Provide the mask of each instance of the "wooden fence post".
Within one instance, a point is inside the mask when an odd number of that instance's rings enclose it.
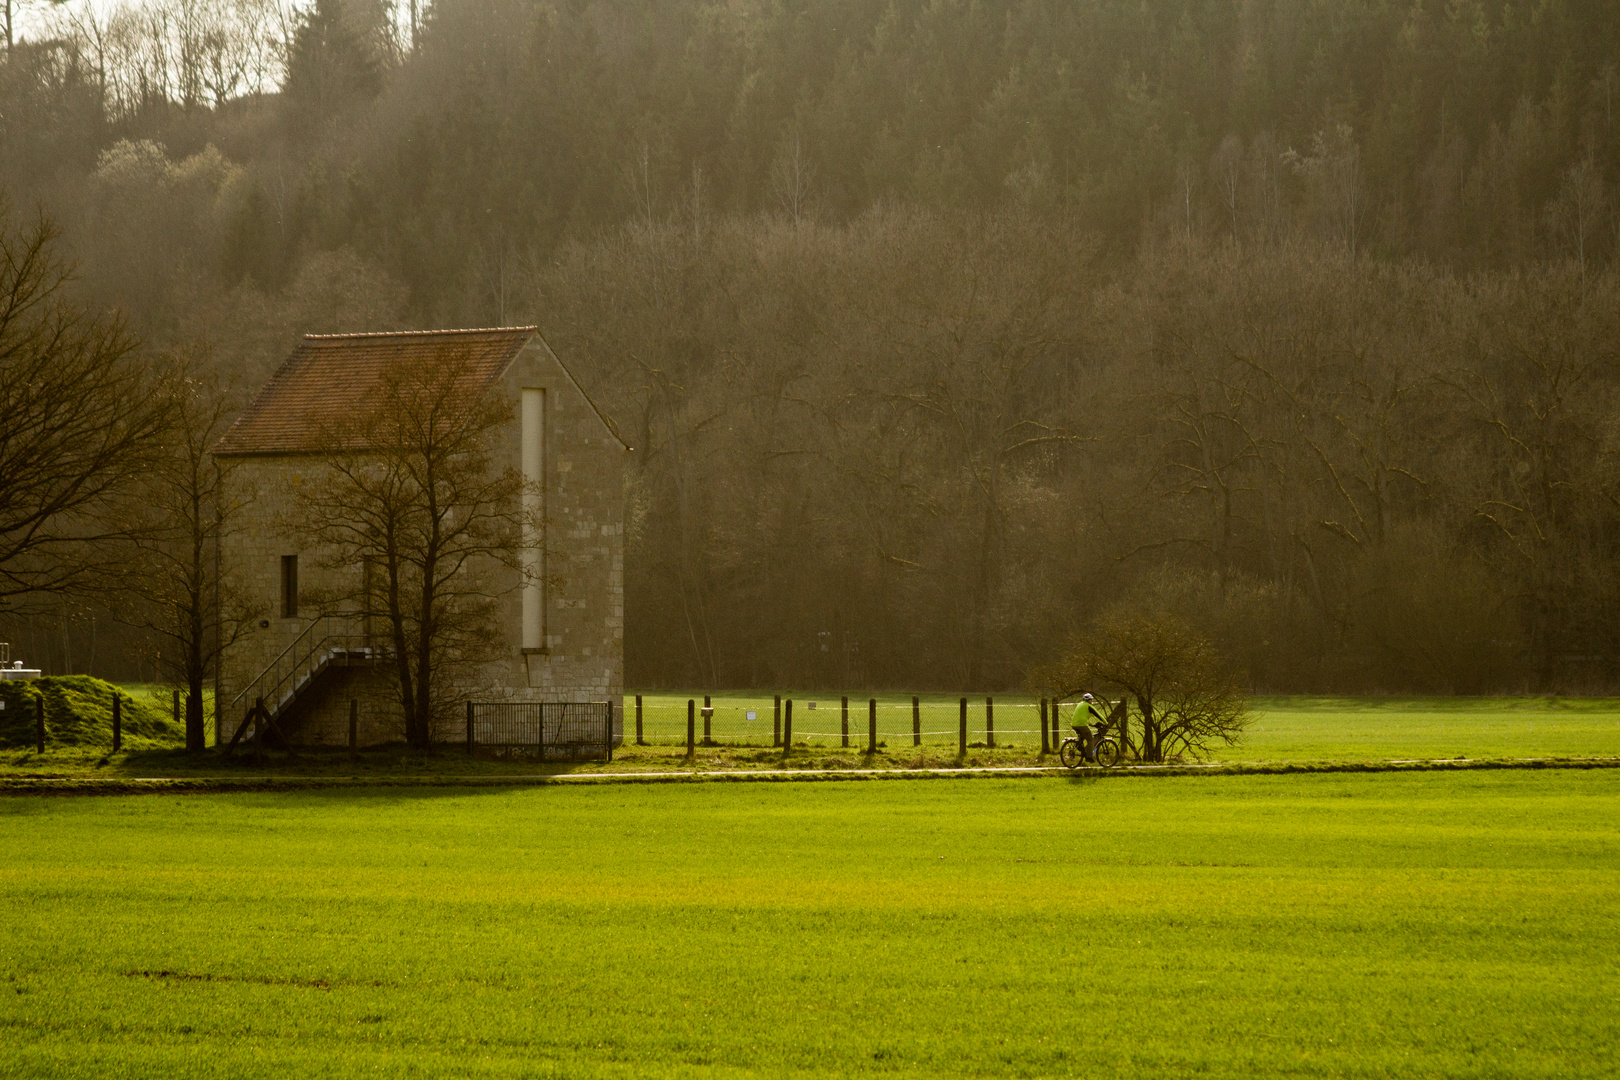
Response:
[[[706,695],[706,703],[702,709],[703,727],[703,745],[707,746],[713,745],[712,730],[713,707],[707,703],[708,699]]]
[[[643,717],[643,706],[642,695],[638,694],[635,697],[636,741],[636,745],[646,745],[644,738]]]
[[[115,754],[121,749],[121,696],[116,691],[113,696],[112,707],[112,725],[113,731],[112,735],[113,741],[112,749]]]
[[[466,751],[469,756],[474,755],[475,743],[475,733],[474,704],[470,699],[466,704]]]
[[[912,708],[913,746],[921,746],[920,715],[920,701],[918,696],[914,695],[912,699]]]
[[[686,741],[686,756],[691,759],[695,754],[695,699],[688,699]]]
[[[788,699],[785,703],[785,708],[783,724],[783,738],[782,742],[784,759],[791,753],[792,743],[792,727],[793,705],[792,699]]]
[[[358,703],[357,699],[351,699],[350,703],[348,723],[348,752],[350,763],[357,762],[358,752]],[[470,738],[469,740],[469,753],[470,751]]]
[[[844,695],[841,699],[842,735],[842,748],[848,748],[850,744],[849,739],[848,704],[848,697]]]
[[[37,752],[42,755],[45,751],[46,733],[44,699],[42,695],[37,693],[31,694],[36,712],[36,734]]]
[[[1039,702],[1041,734],[1041,756],[1046,756],[1050,751],[1050,745],[1048,723],[1048,701],[1047,697],[1042,697]]]
[[[782,746],[782,700],[781,695],[777,693],[774,697],[773,720],[773,746]]]
[[[965,696],[960,699],[959,714],[959,758],[965,758],[967,746],[967,727],[968,700]]]
[[[875,754],[877,749],[877,700],[873,697],[869,702],[869,709],[868,754]]]
[[[256,697],[252,713],[253,749],[255,763],[262,763],[263,756],[262,747],[264,730],[262,723],[262,718],[265,714],[262,697]]]
[[[993,749],[995,745],[993,698],[988,695],[985,700],[986,715],[987,747]]]

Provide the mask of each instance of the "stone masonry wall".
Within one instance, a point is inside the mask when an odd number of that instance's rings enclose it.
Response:
[[[481,701],[612,701],[618,728],[622,732],[623,682],[623,472],[628,454],[543,341],[536,336],[508,370],[499,390],[511,403],[514,417],[523,387],[547,389],[546,518],[547,580],[545,653],[526,655],[522,653],[520,575],[514,570],[501,571],[510,583],[499,602],[503,648],[469,680],[468,696]],[[520,428],[514,422],[503,435],[502,459],[515,469],[520,467]],[[464,739],[464,725],[448,736]]]

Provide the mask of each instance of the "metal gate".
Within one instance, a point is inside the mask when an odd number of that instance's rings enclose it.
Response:
[[[467,714],[467,744],[469,753],[479,746],[551,760],[583,760],[597,758],[611,761],[614,739],[612,702],[469,702]]]

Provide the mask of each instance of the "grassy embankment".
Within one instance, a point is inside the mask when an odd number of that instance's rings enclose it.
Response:
[[[0,989],[0,1074],[13,1077],[570,1076],[1600,1077],[1619,1070],[1620,772],[1596,771],[1172,778],[1151,784],[1089,783],[1073,779],[926,784],[325,791],[285,795],[0,800],[0,906],[7,929]]]
[[[957,697],[925,696],[922,706],[923,746],[912,747],[910,696],[880,697],[880,753],[865,755],[866,699],[851,701],[851,747],[842,748],[838,698],[813,694],[796,697],[794,755],[786,761],[771,747],[772,699],[739,694],[715,695],[714,746],[703,746],[691,762],[684,758],[685,694],[643,695],[644,730],[651,746],[623,746],[612,765],[539,765],[520,759],[467,758],[456,745],[427,756],[396,746],[366,750],[353,765],[342,750],[315,750],[291,760],[273,751],[264,765],[252,765],[244,754],[228,762],[213,753],[194,759],[175,749],[183,739],[163,708],[161,688],[125,687],[126,698],[145,710],[148,736],[126,730],[126,751],[111,755],[107,702],[103,693],[96,723],[78,726],[68,746],[53,739],[43,756],[32,751],[32,721],[0,730],[0,776],[181,777],[276,775],[388,778],[410,775],[491,776],[603,771],[660,771],[669,769],[921,767],[956,765]],[[1257,698],[1254,724],[1238,747],[1218,749],[1212,760],[1228,762],[1334,763],[1416,758],[1583,758],[1620,756],[1620,701],[1612,699],[1482,698]],[[1024,698],[1002,697],[996,703],[997,748],[987,749],[983,698],[971,699],[968,765],[1039,765],[1038,714]],[[631,697],[626,735],[634,738],[634,705]]]
[[[38,718],[43,711],[47,746],[72,759],[100,754],[111,747],[113,730],[113,695],[119,696],[122,744],[134,751],[162,750],[184,745],[184,726],[173,721],[169,690],[144,683],[120,686],[83,674],[29,680],[0,682],[0,746],[14,748],[35,746]]]

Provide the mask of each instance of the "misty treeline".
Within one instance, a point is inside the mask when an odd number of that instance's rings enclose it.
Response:
[[[1096,239],[1059,219],[1010,211],[972,220],[915,209],[872,213],[849,225],[730,222],[698,237],[673,226],[570,247],[534,289],[562,356],[593,356],[592,382],[637,450],[627,577],[627,648],[644,680],[676,683],[999,686],[1116,605],[1177,614],[1217,639],[1263,687],[1457,690],[1602,684],[1614,676],[1620,477],[1620,288],[1612,271],[1583,276],[1575,265],[1462,277],[1421,265],[1388,265],[1305,243],[1252,249],[1174,240],[1147,246],[1127,273],[1108,273]]]
[[[1167,230],[1250,239],[1304,231],[1375,257],[1419,256],[1457,268],[1509,268],[1552,257],[1604,264],[1615,248],[1620,21],[1606,4],[1573,2],[1196,2],[1178,0],[829,0],[716,4],[684,0],[446,0],[405,10],[376,0],[125,0],[121,6],[62,8],[46,34],[13,47],[0,68],[0,180],[21,207],[42,198],[68,227],[98,298],[123,305],[143,334],[228,326],[293,291],[321,295],[338,251],[362,261],[376,313],[417,325],[484,325],[503,321],[514,277],[551,260],[560,244],[624,222],[767,214],[845,223],[880,203],[980,212],[1016,203],[1076,220],[1114,261],[1129,260],[1146,234]]]
[[[451,0],[400,9],[378,0],[150,0],[97,11],[66,9],[0,59],[0,181],[16,206],[42,205],[63,227],[85,303],[118,310],[151,350],[204,348],[222,379],[251,391],[304,332],[536,322],[632,443],[626,674],[631,683],[1008,687],[1108,609],[1168,610],[1198,626],[1269,689],[1584,689],[1620,679],[1615,575],[1617,290],[1620,24],[1601,4],[1232,2],[853,0],[716,5],[677,0]]]

